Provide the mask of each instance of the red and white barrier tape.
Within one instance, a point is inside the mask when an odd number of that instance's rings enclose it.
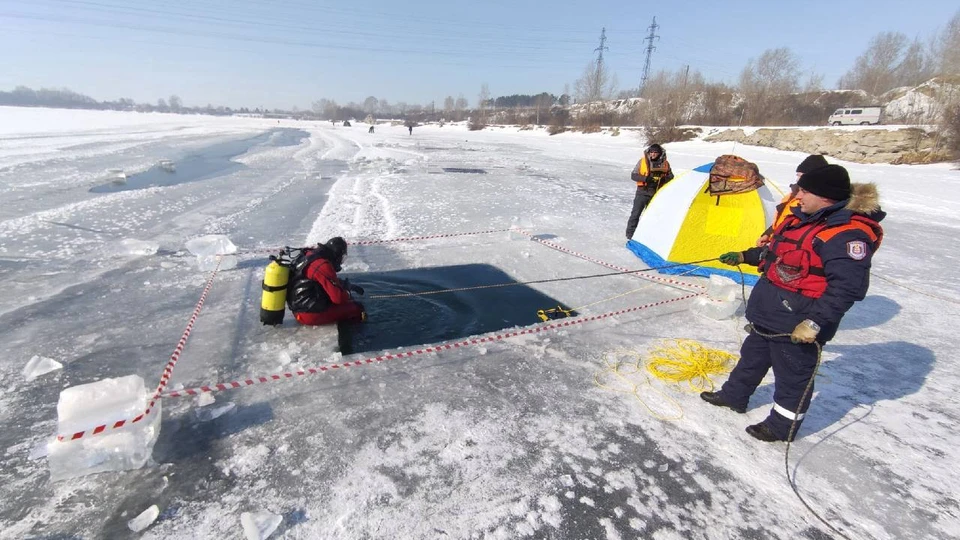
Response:
[[[218,256],[217,264],[208,281],[181,337],[162,373],[159,383],[144,412],[133,419],[125,419],[71,434],[58,434],[57,441],[80,439],[85,436],[95,435],[141,421],[151,413],[158,399],[165,397],[178,397],[225,390],[324,372],[328,370],[365,365],[388,360],[458,348],[566,327],[606,318],[699,296],[700,292],[666,300],[593,316],[577,318],[562,322],[536,326],[519,331],[435,346],[403,353],[378,356],[344,363],[244,380],[210,385],[178,391],[164,392],[219,270],[221,260]],[[370,245],[410,241],[468,236],[506,232],[519,232],[546,246],[619,271],[629,272],[629,269],[617,266],[536,237],[530,233],[515,227],[504,229],[495,229],[480,231],[352,242],[353,245]],[[657,276],[638,275],[644,279],[699,289],[704,287]]]
[[[582,253],[567,248],[558,244],[542,239],[538,238],[529,232],[518,228],[511,229],[527,236],[533,240],[541,244],[556,250],[573,255],[577,257],[600,265],[609,268],[627,273],[631,273],[630,269],[609,263]],[[664,277],[637,272],[633,274],[643,279],[679,286],[700,290],[706,290],[704,286]]]
[[[90,429],[69,434],[58,434],[57,440],[61,442],[68,440],[75,440],[87,436],[100,434],[109,429],[119,429],[126,425],[139,422],[148,416],[154,408],[157,401],[161,396],[170,378],[190,335],[219,269],[222,258],[218,256],[216,266],[208,279],[198,302],[178,343],[164,369],[156,389],[143,413],[131,419],[123,419],[110,424],[103,424]]]
[[[441,234],[421,236],[404,237],[388,239],[374,240],[366,240],[348,241],[348,245],[361,246],[403,242],[416,241],[431,239],[448,238],[480,235],[514,231],[513,227],[504,229],[496,229],[468,232]],[[276,247],[272,248],[263,248],[247,250],[243,250],[239,253],[273,253],[281,250],[284,247]]]
[[[409,241],[416,241],[430,239],[470,236],[512,231],[512,228],[495,229],[471,232],[456,233],[409,237],[389,239],[379,240],[364,240],[348,242],[348,245],[370,245]]]
[[[253,377],[229,382],[217,383],[191,388],[166,392],[161,397],[167,398],[192,396],[250,386],[322,373],[337,369],[363,366],[390,360],[473,346],[519,336],[535,334],[550,330],[563,328],[603,319],[700,296],[701,293],[692,293],[683,296],[592,316],[582,317],[566,320],[560,323],[539,324],[517,331],[443,344],[395,354],[389,354],[336,364],[327,365],[290,372]]]

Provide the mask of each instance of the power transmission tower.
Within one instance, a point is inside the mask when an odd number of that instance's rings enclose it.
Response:
[[[608,50],[609,48],[605,46],[606,37],[605,34],[605,26],[602,29],[600,40],[600,46],[594,50],[599,53],[598,54],[597,64],[595,74],[595,81],[594,88],[598,95],[594,97],[598,98],[602,97],[602,81],[604,72],[603,61],[603,54],[604,50]]]
[[[655,33],[659,26],[656,21],[656,17],[653,17],[652,23],[648,28],[649,32],[648,36],[643,40],[647,42],[646,50],[646,55],[639,92],[641,96],[642,94],[649,76],[652,52],[656,50],[656,48],[653,44],[655,40],[659,40],[660,36]]]

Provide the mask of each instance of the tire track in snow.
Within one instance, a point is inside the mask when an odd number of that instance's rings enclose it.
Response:
[[[321,160],[330,159],[334,159],[349,160],[353,158],[363,149],[363,145],[351,138],[345,136],[335,135],[319,128],[315,133],[321,137],[325,141],[329,142],[332,146],[328,151],[321,155]],[[337,152],[346,153],[343,151],[348,151],[353,150],[343,143],[345,140],[356,147],[356,151],[352,151],[349,155],[340,155],[330,156]]]

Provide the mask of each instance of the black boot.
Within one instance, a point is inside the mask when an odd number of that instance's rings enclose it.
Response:
[[[745,430],[748,434],[757,439],[766,442],[774,442],[783,440],[778,436],[764,423],[757,424],[748,426]]]
[[[736,407],[725,402],[718,392],[701,392],[700,397],[705,401],[716,406],[728,408],[740,414],[744,414],[746,411],[746,407]]]

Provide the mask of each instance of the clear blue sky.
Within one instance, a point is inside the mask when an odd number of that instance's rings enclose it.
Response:
[[[482,83],[488,83],[492,96],[546,92],[560,94],[595,56],[602,26],[607,28],[605,60],[618,77],[620,89],[638,86],[643,66],[644,38],[653,15],[660,25],[652,69],[699,69],[708,80],[733,83],[746,62],[768,48],[789,47],[801,58],[804,68],[825,75],[824,84],[831,88],[878,31],[897,31],[926,40],[959,9],[956,1],[853,0],[739,1],[633,1],[423,0],[408,2],[365,0],[342,2],[295,0],[0,0],[0,89],[8,90],[19,84],[34,87],[67,87],[100,100],[128,97],[145,103],[177,93],[187,105],[305,108],[321,97],[361,103],[366,96],[423,104],[461,93],[474,105]]]

